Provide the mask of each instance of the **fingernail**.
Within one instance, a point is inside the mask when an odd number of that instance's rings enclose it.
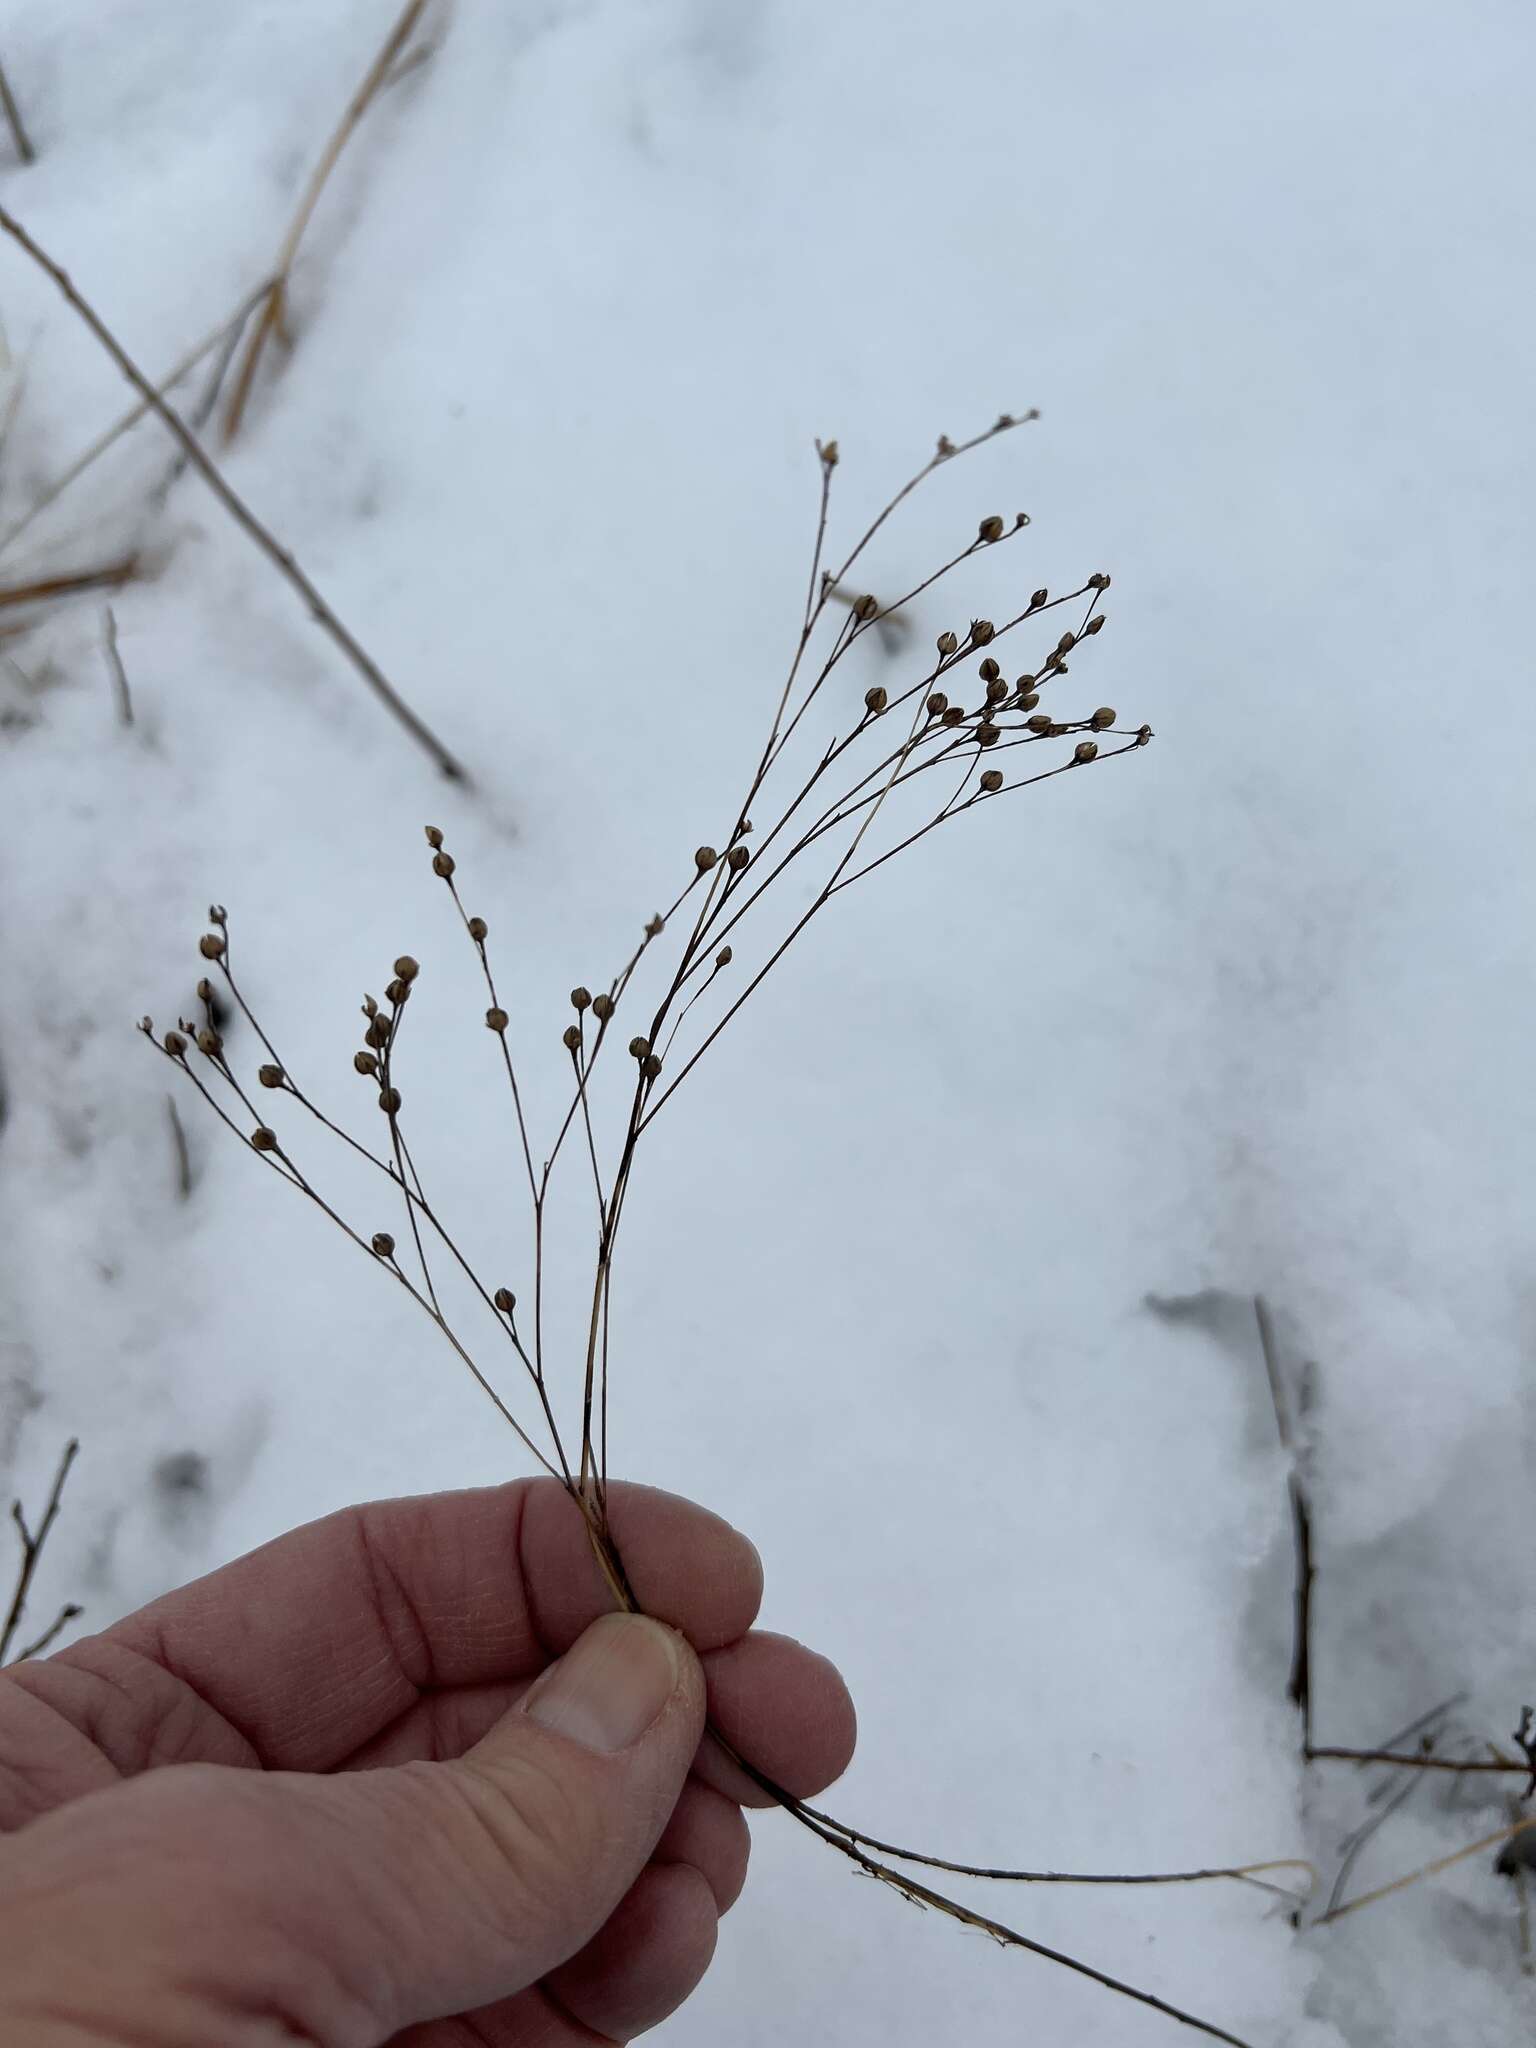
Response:
[[[640,1615],[613,1613],[596,1620],[526,1696],[524,1711],[537,1723],[599,1753],[613,1753],[638,1740],[662,1711],[678,1685],[679,1665],[674,1636],[660,1624]]]

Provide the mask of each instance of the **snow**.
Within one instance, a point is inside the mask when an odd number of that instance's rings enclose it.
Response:
[[[147,421],[0,557],[0,584],[142,550],[146,574],[111,597],[137,717],[115,724],[96,596],[52,605],[0,649],[0,800],[6,822],[0,982],[0,1440],[9,1484],[35,1498],[69,1432],[85,1443],[36,1603],[82,1598],[92,1627],[298,1521],[368,1495],[486,1481],[527,1466],[474,1387],[364,1261],[181,1099],[198,1185],[177,1201],[163,1067],[130,1028],[186,1006],[208,901],[229,905],[240,973],[293,1070],[356,1116],[354,1005],[404,947],[424,963],[405,1065],[423,1172],[494,1269],[517,1262],[518,1175],[468,952],[419,835],[440,824],[491,941],[542,1113],[555,1102],[566,988],[606,983],[698,844],[725,832],[792,643],[815,517],[814,435],[840,438],[834,510],[846,534],[932,447],[1034,403],[1045,417],[942,472],[870,559],[875,589],[923,571],[984,512],[1031,512],[1031,532],[918,608],[920,635],[1106,569],[1110,625],[1070,680],[1158,733],[1153,747],[936,833],[817,923],[681,1093],[635,1186],[615,1298],[614,1468],[701,1496],[754,1535],[770,1570],[765,1618],[837,1656],[861,1705],[861,1751],[830,1808],[877,1833],[968,1861],[1136,1870],[1308,1854],[1331,1876],[1375,1779],[1299,1759],[1288,1671],[1291,1526],[1250,1298],[1278,1305],[1290,1372],[1314,1360],[1317,1739],[1368,1745],[1459,1691],[1447,1740],[1504,1742],[1532,1685],[1526,1502],[1532,1480],[1529,671],[1520,601],[1531,537],[1529,10],[1425,5],[903,8],[550,3],[429,12],[430,54],[368,115],[318,210],[294,282],[295,348],[270,360],[226,470],[416,707],[473,766],[472,794],[441,782],[192,475],[146,511],[175,451]],[[261,282],[320,147],[388,26],[388,6],[17,0],[0,51],[39,152],[0,194],[156,376]],[[1266,2045],[1506,2043],[1531,2027],[1511,1888],[1482,1856],[1332,1925],[1294,1934],[1276,1903],[1241,1887],[965,1894],[998,1916]],[[889,1898],[770,1814],[713,1972],[668,2039],[1147,2043],[1176,2038],[1167,2020]],[[0,298],[16,411],[0,463],[3,526],[128,402],[120,379],[44,281],[6,244]],[[1517,1779],[1426,1783],[1364,1850],[1352,1885],[1368,1889],[1494,1830]],[[574,1357],[586,1210],[556,1243],[557,1338]],[[207,1483],[168,1485],[162,1461],[191,1451]],[[898,673],[861,652],[847,688]]]

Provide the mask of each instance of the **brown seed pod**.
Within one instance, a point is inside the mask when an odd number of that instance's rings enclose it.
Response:
[[[162,1041],[165,1051],[174,1057],[180,1058],[184,1055],[187,1047],[187,1041],[179,1031],[169,1030],[165,1033]]]
[[[999,677],[1001,672],[998,662],[991,657],[985,657],[979,665],[978,673],[980,678],[983,682],[989,682]]]
[[[1153,735],[1152,728],[1145,724],[1138,729],[1135,742],[1139,746],[1144,746],[1149,743]]]
[[[508,1014],[498,1006],[491,1006],[485,1013],[485,1025],[494,1032],[501,1033],[506,1031],[509,1021]]]
[[[584,1012],[591,1004],[592,998],[589,990],[584,986],[578,986],[570,992],[570,1000],[573,1007],[578,1013]]]
[[[1015,688],[1022,693],[1030,691],[1034,688],[1036,680],[1035,676],[1027,672],[1018,676],[1015,680]]]
[[[386,985],[386,997],[392,1006],[398,1006],[404,1003],[410,994],[409,984],[397,976]]]
[[[1116,718],[1116,711],[1111,707],[1103,706],[1095,710],[1089,722],[1095,731],[1103,731],[1113,726]]]
[[[947,434],[941,434],[938,438],[936,445],[936,457],[941,459],[950,457],[954,452],[954,445]]]
[[[1049,594],[1048,588],[1042,587],[1035,590],[1032,594],[1029,607],[1031,610],[1040,608],[1048,602]]]
[[[261,1126],[256,1128],[252,1134],[250,1142],[254,1149],[263,1152],[269,1152],[278,1150],[278,1141],[275,1133],[269,1127]]]
[[[925,708],[930,716],[936,717],[941,715],[948,706],[948,699],[946,694],[942,692],[934,692],[928,697]]]
[[[1026,711],[1032,711],[1040,701],[1038,693],[1034,692],[1029,692],[1019,698],[1019,709]]]
[[[1039,736],[1047,734],[1053,729],[1053,722],[1047,714],[1038,714],[1029,718],[1026,722],[1028,729]]]
[[[401,1093],[395,1086],[389,1086],[379,1091],[378,1103],[380,1110],[389,1115],[393,1116],[397,1114],[401,1106]]]
[[[1010,688],[1006,680],[999,676],[994,678],[988,683],[986,691],[986,702],[990,705],[1000,704],[1010,693]]]
[[[424,831],[429,846],[435,850],[441,849],[443,842],[443,835],[440,829],[433,826],[426,826]]]
[[[1102,572],[1098,572],[1087,580],[1090,587],[1102,591],[1110,586],[1111,579],[1109,575]]]
[[[989,720],[983,720],[978,726],[976,736],[979,744],[984,747],[995,745],[1000,736],[1000,728]]]
[[[839,460],[839,451],[837,439],[833,438],[824,443],[818,443],[818,452],[821,460],[827,468],[835,467]]]
[[[743,845],[739,844],[731,848],[727,856],[728,865],[732,871],[738,873],[746,868],[750,860],[750,851]]]
[[[402,981],[408,983],[414,980],[419,974],[419,963],[410,955],[401,955],[395,960],[394,967],[396,976]]]
[[[662,1061],[658,1055],[651,1053],[645,1059],[642,1064],[644,1076],[648,1079],[655,1079],[660,1073],[662,1069]]]
[[[1076,635],[1070,630],[1062,635],[1057,644],[1057,652],[1061,654],[1069,653],[1076,646]]]
[[[1002,771],[994,769],[985,772],[980,779],[980,788],[987,793],[995,793],[1003,788],[1004,778]]]
[[[205,976],[198,980],[195,991],[200,1001],[208,1003],[214,999],[213,985]]]
[[[601,1021],[605,1022],[613,1015],[615,1006],[612,997],[606,993],[600,993],[593,1000],[592,1007],[594,1016]]]
[[[1054,737],[1066,736],[1070,730],[1069,724],[1054,721],[1049,728],[1049,736]]]
[[[502,1313],[510,1316],[515,1309],[516,1303],[515,1295],[504,1286],[496,1289],[493,1299],[495,1307]]]
[[[370,994],[365,994],[361,1007],[364,1015],[371,1019],[375,1018],[378,1013],[378,1004]]]
[[[354,1054],[354,1066],[357,1072],[364,1075],[374,1075],[378,1070],[378,1059],[372,1051],[360,1050]]]
[[[867,623],[875,618],[880,608],[878,599],[870,593],[859,597],[853,607],[854,616],[861,622]]]
[[[373,1234],[371,1241],[372,1248],[375,1254],[382,1258],[391,1258],[395,1250],[395,1241],[391,1233],[381,1231]]]
[[[384,1049],[389,1043],[390,1031],[387,1022],[380,1016],[375,1016],[365,1034],[365,1044],[378,1050]]]
[[[701,873],[711,870],[717,863],[718,855],[715,849],[707,845],[703,845],[696,849],[694,857],[696,868]]]
[[[1105,623],[1105,614],[1096,614],[1088,621],[1084,631],[1086,635],[1093,635],[1101,631]]]
[[[946,657],[958,652],[958,638],[952,631],[945,631],[938,635],[936,644],[938,652]]]
[[[1000,515],[991,515],[981,521],[978,528],[978,538],[983,542],[990,543],[1000,539],[1004,531],[1004,522]]]
[[[665,921],[659,914],[655,914],[645,925],[644,930],[647,940],[660,936],[665,927]],[[744,829],[751,829],[749,825]]]
[[[444,879],[450,879],[455,871],[456,863],[451,855],[442,850],[434,854],[432,865],[434,873]]]
[[[1030,515],[1021,511],[1015,515],[1015,530],[1020,530],[1031,523]]]
[[[215,932],[207,932],[199,939],[199,951],[203,957],[212,960],[220,958],[226,952],[226,941],[222,934]]]
[[[210,1058],[217,1058],[222,1052],[223,1042],[220,1034],[210,1027],[205,1027],[197,1032],[197,1043],[200,1051]]]
[[[881,686],[875,685],[866,692],[864,700],[867,710],[877,715],[885,710],[888,700],[887,691]]]
[[[965,713],[963,708],[957,705],[950,705],[942,715],[941,723],[947,727],[957,726],[965,720]]]
[[[566,1027],[562,1035],[563,1042],[567,1049],[573,1053],[579,1052],[582,1042],[582,1034],[579,1026],[572,1024]]]
[[[714,964],[717,969],[722,969],[730,964],[733,957],[732,947],[728,944],[722,947],[716,955]]]
[[[1092,761],[1097,757],[1098,749],[1096,742],[1089,740],[1082,740],[1077,745],[1074,752],[1074,760],[1080,764],[1086,764]]]
[[[631,1055],[639,1061],[644,1061],[650,1053],[651,1049],[649,1040],[642,1035],[636,1035],[629,1043],[628,1049]]]
[[[467,928],[470,936],[477,942],[483,942],[488,935],[488,925],[482,917],[477,915],[467,918]]]
[[[995,636],[995,626],[990,620],[980,619],[972,622],[970,635],[972,644],[980,646],[990,644]]]
[[[258,1079],[261,1085],[269,1089],[277,1089],[284,1085],[285,1077],[283,1069],[279,1065],[267,1063],[258,1068]]]

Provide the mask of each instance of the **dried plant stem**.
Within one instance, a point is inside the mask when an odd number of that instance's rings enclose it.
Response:
[[[104,611],[104,649],[113,685],[120,723],[127,727],[133,724],[133,710],[129,682],[118,645],[115,616],[109,605]]]
[[[1415,1753],[1315,1745],[1306,1751],[1306,1761],[1338,1761],[1361,1765],[1381,1764],[1406,1769],[1462,1774],[1500,1774],[1528,1775],[1527,1764],[1506,1760],[1458,1759]]]
[[[40,1523],[35,1532],[30,1528],[19,1500],[12,1502],[11,1517],[21,1538],[22,1556],[16,1585],[0,1634],[0,1667],[7,1661],[24,1612],[40,1556],[57,1517],[65,1485],[79,1448],[78,1440],[71,1438],[64,1449]],[[24,1661],[45,1647],[68,1622],[80,1614],[80,1607],[68,1603],[42,1637],[19,1652],[14,1662]]]
[[[1253,1306],[1280,1442],[1288,1460],[1287,1487],[1293,1530],[1294,1572],[1292,1658],[1286,1693],[1300,1714],[1303,1758],[1311,1752],[1313,1725],[1311,1669],[1312,1608],[1315,1579],[1312,1502],[1304,1471],[1304,1446],[1298,1439],[1284,1385],[1272,1312],[1263,1297],[1255,1294]],[[1298,1406],[1305,1408],[1305,1385]]]
[[[190,462],[234,519],[295,590],[311,614],[387,708],[448,779],[467,784],[466,770],[397,691],[344,625],[294,559],[233,490],[181,417],[148,381],[87,302],[77,292],[66,272],[36,244],[17,220],[0,205],[0,225],[53,282],[141,396],[179,442]]]
[[[418,22],[425,0],[408,0],[387,39],[352,98],[320,157],[276,259],[275,273],[247,342],[225,414],[222,434],[226,444],[234,437],[242,421],[257,369],[268,340],[275,333],[286,339],[285,320],[287,289],[299,246],[323,191],[347,143],[389,77],[394,62]]]
[[[35,153],[3,66],[0,64],[0,108],[10,129],[18,155],[25,165],[35,162]]]
[[[1502,1843],[1524,1834],[1536,1826],[1536,1816],[1532,1816],[1500,1829],[1459,1850],[1433,1860],[1419,1868],[1321,1915],[1315,1925],[1330,1924],[1349,1914],[1405,1889],[1425,1878],[1434,1875]]]
[[[149,399],[141,399],[127,410],[45,489],[22,517],[0,534],[0,554],[7,550],[78,478],[153,409]],[[220,345],[230,346],[269,287],[264,283],[247,296],[235,313],[190,350],[155,386],[156,394],[163,398]]]
[[[65,573],[16,585],[0,586],[0,609],[88,593],[99,589],[119,587],[133,578],[137,568],[137,558],[131,556],[96,568]]]

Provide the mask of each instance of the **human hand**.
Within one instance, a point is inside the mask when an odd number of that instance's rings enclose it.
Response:
[[[638,1600],[654,1620],[615,1614],[579,1515],[557,1483],[543,1480],[354,1507],[297,1530],[63,1651],[0,1673],[0,2039],[19,2048],[272,2048],[596,2048],[652,2027],[684,2001],[709,1965],[718,1919],[742,1888],[749,1843],[741,1807],[768,1801],[703,1731],[706,1710],[727,1740],[788,1791],[809,1797],[842,1771],[853,1749],[854,1710],[833,1667],[786,1638],[749,1630],[761,1598],[761,1567],[751,1544],[707,1511],[650,1487],[612,1486],[610,1524]]]

